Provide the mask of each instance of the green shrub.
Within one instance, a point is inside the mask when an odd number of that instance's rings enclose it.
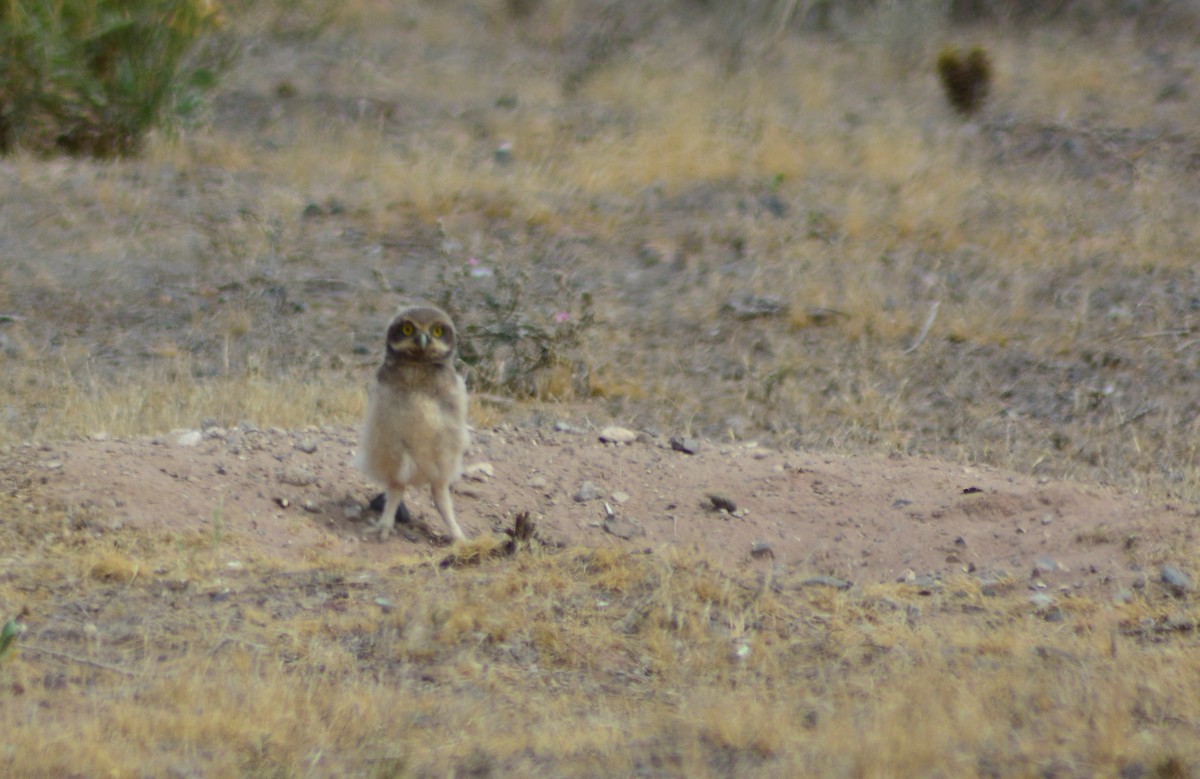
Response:
[[[215,74],[226,58],[215,47],[203,47],[206,36],[220,24],[219,10],[212,0],[0,0],[0,153],[22,148],[42,154],[62,153],[103,157],[137,154],[150,128],[167,125],[196,111],[201,93],[215,84]]]
[[[460,335],[459,351],[470,389],[522,397],[563,400],[588,394],[588,367],[583,351],[585,333],[596,324],[591,295],[576,288],[562,272],[541,270],[532,274],[518,263],[498,263],[495,267],[471,257],[466,265],[446,265],[440,275],[441,298],[437,301],[458,324]]]

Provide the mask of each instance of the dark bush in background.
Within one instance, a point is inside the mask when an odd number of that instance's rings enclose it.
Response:
[[[216,74],[226,58],[214,47],[204,47],[205,37],[216,30],[220,21],[216,4],[207,0],[10,0],[0,6],[0,153],[20,148],[43,154],[61,153],[99,157],[128,156],[139,151],[150,128],[168,125],[195,112],[202,92],[215,84]]]

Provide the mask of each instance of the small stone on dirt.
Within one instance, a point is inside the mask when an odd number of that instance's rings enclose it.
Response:
[[[1029,597],[1029,601],[1037,611],[1041,612],[1054,607],[1056,602],[1054,597],[1046,593],[1036,593]]]
[[[1034,565],[1032,574],[1034,577],[1053,572],[1059,569],[1059,563],[1052,558],[1046,557],[1041,557],[1036,560]]]
[[[672,436],[669,441],[672,450],[688,454],[694,454],[700,449],[700,441],[694,438],[678,436]]]
[[[543,476],[539,475],[535,475],[526,480],[526,486],[537,489],[545,489],[548,485],[548,480]]]
[[[610,534],[627,540],[644,535],[646,531],[640,525],[632,520],[616,516],[609,516],[604,520],[603,525],[604,530]]]
[[[773,558],[774,554],[772,544],[768,541],[760,541],[753,542],[750,552],[751,556],[756,559]]]
[[[1164,565],[1160,570],[1160,575],[1162,581],[1174,595],[1181,596],[1194,589],[1194,585],[1190,577],[1180,569],[1172,565]]]
[[[317,448],[317,443],[311,439],[302,439],[295,444],[294,448],[306,454],[312,454],[316,452]]]
[[[637,433],[631,430],[625,428],[614,426],[603,428],[599,435],[599,440],[604,443],[629,444],[637,440]]]
[[[194,430],[182,433],[176,440],[177,445],[184,447],[192,447],[198,445],[202,439],[202,435],[200,431]]]
[[[601,493],[593,482],[589,481],[584,481],[575,493],[573,497],[576,502],[585,502],[597,499],[601,497]]]
[[[731,514],[737,511],[737,507],[733,500],[722,494],[716,493],[708,493],[707,497],[712,507],[717,510],[725,510]]]
[[[630,494],[623,492],[619,491],[615,492],[611,495],[612,500],[618,504],[622,504],[630,500]]]

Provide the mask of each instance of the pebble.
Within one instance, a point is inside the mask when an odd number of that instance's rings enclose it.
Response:
[[[618,504],[622,504],[630,500],[630,494],[623,492],[619,491],[615,492],[611,495],[612,500]]]
[[[768,541],[759,540],[752,543],[750,553],[752,557],[756,559],[773,558],[774,554],[772,544]]]
[[[548,481],[544,476],[538,475],[533,475],[526,482],[526,486],[537,489],[545,489],[548,485]]]
[[[678,436],[672,436],[669,441],[672,450],[688,454],[694,454],[700,449],[700,441],[694,438]]]
[[[608,516],[603,523],[603,527],[606,532],[623,539],[630,539],[644,535],[646,531],[640,525],[630,519],[614,516]]]
[[[733,500],[722,494],[716,493],[708,493],[706,496],[714,509],[720,510],[724,510],[732,514],[738,510]]]
[[[294,448],[306,454],[314,454],[317,448],[317,443],[311,439],[305,439],[298,441],[294,446]]]
[[[192,447],[198,445],[202,439],[202,435],[200,431],[196,430],[193,430],[182,433],[176,440],[177,445],[184,447]]]
[[[594,500],[601,497],[601,493],[593,482],[589,481],[584,481],[577,490],[573,497],[576,502],[584,502]]]
[[[637,433],[625,428],[614,426],[609,426],[600,431],[599,436],[599,440],[604,443],[629,444],[637,440]]]
[[[1161,581],[1168,587],[1174,595],[1181,596],[1194,589],[1194,585],[1190,577],[1180,569],[1171,565],[1164,565],[1160,570]]]
[[[1034,566],[1032,574],[1035,577],[1046,573],[1050,573],[1059,569],[1060,567],[1058,562],[1052,558],[1046,557],[1041,557],[1036,560]]]
[[[1054,597],[1046,593],[1035,593],[1029,597],[1029,601],[1039,612],[1047,610],[1055,606],[1056,602]]]

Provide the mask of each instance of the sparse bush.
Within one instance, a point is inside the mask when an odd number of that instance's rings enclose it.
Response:
[[[453,317],[463,335],[459,352],[473,389],[547,399],[587,393],[587,372],[579,353],[585,332],[594,325],[591,295],[574,289],[563,273],[553,273],[553,304],[539,304],[530,300],[531,277],[524,268],[492,267],[472,258],[465,264],[444,272],[439,285],[443,290],[439,304]]]
[[[139,152],[149,129],[195,113],[201,93],[215,84],[216,74],[228,57],[216,47],[201,47],[207,35],[217,29],[220,19],[217,4],[209,0],[13,0],[0,7],[0,153],[22,148],[44,154],[61,153],[99,157],[126,156]]]

